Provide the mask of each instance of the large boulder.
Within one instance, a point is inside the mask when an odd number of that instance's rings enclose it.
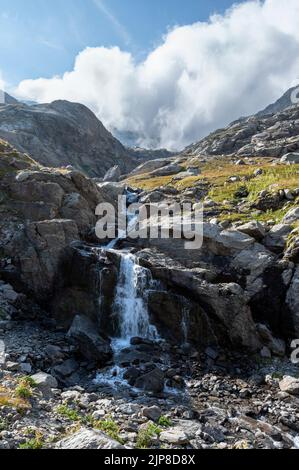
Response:
[[[99,335],[97,325],[85,316],[77,315],[74,320],[68,334],[70,339],[78,348],[83,357],[89,360],[103,365],[112,357],[113,353],[109,341]]]
[[[81,428],[78,432],[67,437],[60,441],[55,444],[55,449],[69,449],[71,450],[82,449],[86,450],[91,449],[99,450],[100,449],[107,449],[111,450],[124,449],[124,448],[121,444],[100,431],[92,429]]]
[[[143,375],[138,378],[137,379],[135,383],[135,387],[142,389],[145,391],[149,392],[158,393],[162,392],[164,389],[164,374],[162,370],[158,368],[155,368],[155,369]]]
[[[161,281],[173,292],[183,292],[185,297],[191,299],[198,304],[207,315],[211,328],[220,344],[224,344],[229,342],[235,346],[242,346],[254,351],[258,351],[261,345],[251,313],[248,303],[248,295],[241,286],[234,282],[219,283],[206,281],[202,277],[201,270],[195,267],[194,269],[186,268],[175,259],[166,258],[164,253],[157,252],[151,253],[146,250],[140,254],[139,259],[140,263],[151,270],[153,277]],[[187,250],[182,251],[182,256],[187,257]],[[159,315],[163,317],[163,310]],[[211,260],[216,259],[212,257]]]
[[[151,172],[150,175],[153,177],[158,177],[175,175],[179,173],[184,170],[184,167],[183,167],[177,163],[174,163],[167,165],[159,169],[157,169]]]
[[[293,153],[289,153],[285,154],[281,159],[282,164],[283,163],[287,163],[298,164],[299,162],[299,153],[295,153],[295,152]]]
[[[100,191],[101,195],[101,201],[98,202],[108,203],[112,204],[117,210],[118,204],[118,200],[119,196],[124,196],[126,187],[126,185],[122,183],[110,182],[104,182],[97,185]]]
[[[290,394],[293,395],[299,396],[299,379],[289,376],[285,376],[282,381],[279,382],[279,386],[281,390],[282,391]]]
[[[22,283],[26,288],[33,292],[37,299],[43,299],[52,293],[57,274],[64,251],[69,244],[74,241],[79,239],[79,235],[77,226],[75,222],[71,220],[54,219],[38,222],[33,222],[28,224],[25,229],[16,234],[15,236],[6,247],[18,266]],[[14,253],[10,252],[14,249]]]
[[[292,230],[292,227],[288,224],[280,224],[273,226],[271,230],[269,231],[264,240],[264,243],[267,248],[276,253],[279,253],[283,251],[286,245],[287,239],[289,235]]]
[[[58,383],[55,377],[43,372],[39,372],[31,377],[33,380],[37,389],[41,391],[45,398],[50,398],[52,395],[52,389],[54,389],[58,387]]]
[[[293,223],[298,221],[299,219],[299,207],[296,207],[294,208],[287,212],[288,213],[284,216],[283,221],[284,224],[293,224]]]
[[[135,176],[147,173],[150,173],[156,170],[164,167],[170,164],[171,164],[172,160],[163,158],[164,159],[161,159],[151,160],[141,164],[131,172],[130,176]]]
[[[240,226],[238,226],[238,231],[239,231],[248,235],[251,237],[255,238],[257,240],[261,240],[265,237],[266,233],[264,226],[259,222],[255,220],[254,220]]]
[[[260,290],[264,284],[263,277],[264,272],[274,263],[275,257],[272,253],[264,248],[261,244],[256,243],[237,253],[233,258],[230,265],[230,269],[237,271],[240,275],[246,279],[246,293],[248,293],[250,298]]]

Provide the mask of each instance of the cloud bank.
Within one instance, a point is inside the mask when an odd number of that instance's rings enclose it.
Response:
[[[138,144],[151,148],[165,147],[171,149],[180,149],[235,119],[258,111],[275,99],[299,78],[299,0],[266,0],[262,1],[248,1],[233,7],[223,15],[212,16],[209,21],[173,28],[163,39],[160,46],[151,52],[142,63],[136,63],[131,53],[123,51],[117,47],[107,48],[102,47],[86,48],[76,57],[73,70],[49,79],[23,80],[16,90],[18,96],[40,102],[49,102],[59,98],[81,102],[90,107],[111,131],[134,132],[139,136]]]

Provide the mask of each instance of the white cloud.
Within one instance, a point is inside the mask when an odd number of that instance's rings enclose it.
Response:
[[[76,57],[74,69],[60,77],[48,79],[26,80],[19,84],[17,92],[21,96],[43,102],[61,98],[82,102],[91,107],[110,130],[131,131],[139,133],[141,145],[177,149],[201,138],[211,131],[243,115],[247,115],[261,109],[275,99],[299,77],[299,31],[298,27],[299,1],[264,0],[266,2],[250,1],[231,8],[222,16],[218,15],[211,17],[209,22],[177,27],[164,36],[162,44],[151,52],[143,62],[136,64],[131,54],[117,48],[86,48]]]

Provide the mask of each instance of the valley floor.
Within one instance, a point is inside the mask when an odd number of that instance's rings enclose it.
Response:
[[[0,449],[73,448],[123,448],[184,449],[248,449],[279,449],[299,447],[299,397],[282,390],[282,376],[293,376],[296,385],[299,368],[286,359],[256,360],[240,354],[222,352],[217,356],[214,351],[208,350],[203,354],[190,354],[173,347],[169,352],[170,361],[162,366],[169,375],[184,378],[185,387],[158,394],[142,392],[135,389],[109,388],[94,382],[95,370],[88,371],[88,364],[79,362],[61,331],[33,323],[24,322],[2,321],[0,328],[0,344],[4,342],[6,352],[0,380]],[[76,380],[76,385],[58,386],[55,377],[34,375],[40,369],[60,375],[62,381]],[[79,377],[82,368],[87,372]]]

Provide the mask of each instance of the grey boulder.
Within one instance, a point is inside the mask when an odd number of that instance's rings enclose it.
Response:
[[[89,360],[100,364],[104,364],[112,357],[113,353],[109,341],[101,337],[97,330],[98,330],[97,325],[85,316],[77,314],[67,335],[78,348],[83,357]]]
[[[60,449],[69,449],[73,450],[78,449],[124,449],[124,447],[118,442],[112,439],[101,431],[94,430],[90,429],[86,429],[82,428],[76,433],[56,443],[55,448]]]
[[[299,162],[299,153],[287,153],[282,157],[280,161],[283,163],[293,163],[298,164]]]

